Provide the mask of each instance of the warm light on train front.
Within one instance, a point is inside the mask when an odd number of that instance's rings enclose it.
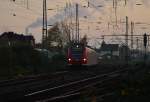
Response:
[[[82,61],[83,64],[86,64],[87,63],[87,59],[85,58],[83,58]]]
[[[72,59],[70,58],[68,58],[68,63],[71,64],[72,63]]]
[[[88,60],[86,59],[85,57],[83,60],[84,62]]]
[[[71,58],[69,58],[68,60],[70,63],[71,59]]]

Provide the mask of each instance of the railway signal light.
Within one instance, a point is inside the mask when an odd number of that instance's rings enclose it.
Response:
[[[144,36],[144,41],[143,39],[144,43],[144,47],[146,48],[147,44],[147,34],[146,33],[142,36]]]

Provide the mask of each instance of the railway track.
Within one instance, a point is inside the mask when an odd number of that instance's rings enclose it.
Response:
[[[76,81],[65,84],[59,86],[46,89],[38,91],[24,95],[25,96],[20,99],[19,100],[19,101],[23,101],[26,102],[30,101],[35,102],[33,101],[44,102],[42,101],[47,102],[62,102],[62,100],[70,99],[71,97],[71,99],[79,97],[77,98],[79,98],[83,90],[86,90],[91,88],[92,87],[97,87],[97,88],[105,91],[107,90],[105,89],[110,90],[110,87],[108,86],[113,85],[109,83],[114,80],[116,80],[119,76],[120,78],[121,73],[125,72],[127,70],[118,70],[120,71],[116,71],[105,74],[99,75]],[[107,86],[106,88],[104,87]]]
[[[79,92],[84,89],[79,89],[83,86],[89,85],[87,84],[91,83],[90,86],[94,83],[97,83],[93,80],[95,79],[89,79],[96,77],[105,75],[103,76],[105,76],[109,73],[114,73],[112,72],[116,69],[112,68],[102,68],[96,67],[98,68],[91,68],[84,70],[71,70],[60,72],[55,73],[48,75],[40,75],[36,77],[34,76],[21,79],[0,82],[0,100],[3,102],[9,101],[10,102],[15,102],[20,100],[21,102],[23,101],[27,102],[29,101],[42,100],[49,99],[49,95],[51,99],[53,95],[53,98],[65,95],[74,94],[75,92]],[[46,92],[48,91],[42,91],[44,90],[51,89],[49,88],[53,88],[53,94],[51,95]],[[38,92],[42,92],[41,91],[45,92],[43,93],[39,96],[38,97]],[[71,90],[69,82],[70,83],[74,83],[72,84],[71,84],[73,88]],[[37,93],[37,96],[32,96],[33,93]],[[57,93],[60,91],[58,90],[62,90],[59,95]],[[40,99],[38,99],[36,98],[39,97],[44,97]],[[69,86],[64,86],[62,85],[66,85],[69,84]],[[88,82],[88,80],[91,80],[91,82]],[[81,83],[79,84],[83,85],[81,86],[77,84]],[[70,89],[65,89],[64,87],[68,88]],[[79,83],[76,83],[75,85],[75,82],[79,82]],[[58,87],[58,86],[61,88],[55,88]],[[117,69],[120,70],[121,68]],[[114,76],[109,76],[111,77],[115,76],[113,75]],[[56,91],[57,90],[59,91]]]
[[[69,72],[67,71],[61,71],[63,72],[58,72],[50,74],[46,74],[34,76],[27,77],[16,79],[7,80],[3,81],[0,82],[0,100],[3,100],[5,102],[6,100],[10,100],[21,96],[25,94],[26,93],[34,91],[39,89],[40,90],[44,87],[46,87],[48,85],[57,82],[54,80],[60,80]],[[48,84],[45,84],[46,83]]]
[[[20,78],[7,80],[1,81],[0,82],[0,87],[10,86],[23,84],[28,83],[33,81],[37,81],[41,79],[50,78],[56,77],[56,76],[67,73],[69,71],[61,71],[63,72],[58,72],[50,74],[42,74],[34,76],[35,75]]]
[[[52,87],[60,85],[71,82],[86,78],[94,76],[98,74],[106,73],[106,70],[95,71],[95,68],[93,71],[93,69],[91,70],[76,70],[74,71],[70,70],[59,72],[58,72],[51,74],[43,75],[33,76],[22,78],[9,80],[3,81],[0,82],[0,100],[5,101],[3,102],[10,101],[11,101],[19,98],[23,96],[28,93],[31,93],[37,91],[43,90],[43,89]]]

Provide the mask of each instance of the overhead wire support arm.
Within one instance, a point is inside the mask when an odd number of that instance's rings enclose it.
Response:
[[[114,35],[100,35],[105,37],[106,36],[127,36],[124,34],[117,34],[119,35],[116,34]],[[136,34],[138,35],[132,35],[133,36],[138,36],[136,37],[141,36],[142,36],[144,35],[140,35]],[[127,35],[130,36],[131,36],[131,35]],[[146,35],[149,36],[150,36],[150,35]]]

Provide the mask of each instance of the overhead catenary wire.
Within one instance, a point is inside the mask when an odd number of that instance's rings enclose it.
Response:
[[[41,8],[43,7],[41,6],[39,6],[35,5],[37,6],[36,8],[34,4],[34,7],[32,4],[32,7],[29,7],[29,2],[29,0],[27,5],[28,5],[27,7],[25,4],[25,0],[24,2],[19,1],[21,2],[17,1],[11,3],[15,4],[15,5],[20,8],[24,8],[24,11],[28,11],[32,12],[32,15],[39,15],[37,16],[42,15],[41,11],[40,13],[38,9]],[[39,5],[41,5],[40,3]],[[35,9],[36,9],[36,10],[35,11]],[[38,10],[38,11],[37,12],[37,10]],[[15,11],[14,10],[14,12],[15,12]]]

